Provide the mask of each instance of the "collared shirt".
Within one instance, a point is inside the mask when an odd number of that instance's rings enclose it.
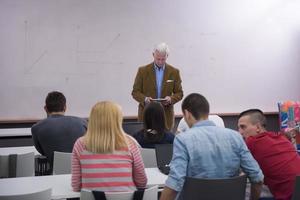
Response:
[[[190,177],[207,178],[225,178],[238,176],[240,172],[240,167],[247,174],[251,182],[255,183],[263,181],[263,175],[261,170],[249,151],[243,139],[239,133],[233,130],[215,126],[215,124],[208,120],[198,122],[190,129],[185,132],[186,133],[177,135],[174,141],[173,154],[168,178],[166,182],[166,186],[176,191],[181,192],[184,182],[186,176]]]
[[[268,186],[270,190],[276,199],[284,200],[291,199],[293,194],[295,182],[295,177],[300,174],[300,158],[296,150],[293,145],[283,134],[279,134],[274,132],[264,132],[257,135],[248,137],[246,143],[248,147],[255,159],[256,159],[265,175],[264,183]]]
[[[156,89],[157,98],[161,98],[161,94],[162,86],[163,79],[165,67],[165,65],[161,67],[158,67],[155,63],[154,66],[156,77],[156,81],[157,91]]]

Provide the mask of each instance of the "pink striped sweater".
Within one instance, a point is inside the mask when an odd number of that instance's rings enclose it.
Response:
[[[72,182],[71,184],[74,191],[79,191],[83,188],[91,190],[98,190],[107,192],[110,191],[127,191],[136,190],[136,187],[141,188],[146,187],[147,179],[144,168],[144,165],[142,160],[140,151],[135,141],[131,137],[127,136],[129,143],[128,148],[119,150],[113,153],[101,154],[96,154],[87,151],[83,141],[83,137],[79,138],[74,145],[72,155]]]

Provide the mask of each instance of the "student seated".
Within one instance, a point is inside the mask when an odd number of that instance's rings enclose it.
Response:
[[[139,143],[143,148],[154,148],[156,143],[157,144],[172,144],[174,140],[175,135],[169,132],[168,132],[166,127],[165,120],[165,116],[163,108],[161,104],[157,102],[152,102],[148,104],[147,104],[144,111],[143,116],[143,120],[144,128],[133,135],[133,136]]]
[[[193,93],[185,97],[181,105],[184,118],[190,128],[183,134],[178,134],[174,140],[173,149],[173,156],[170,165],[170,172],[166,181],[164,190],[162,192],[160,200],[172,200],[180,196],[181,191],[182,191],[186,176],[198,178],[214,178],[226,178],[239,176],[240,172],[240,168],[247,175],[251,183],[251,199],[254,200],[259,198],[260,191],[263,175],[261,170],[249,151],[243,139],[239,133],[233,130],[221,127],[217,127],[212,121],[208,120],[209,110],[209,104],[205,97],[197,93]]]
[[[49,92],[46,98],[44,108],[47,114],[47,118],[40,121],[34,125],[31,129],[34,145],[37,150],[41,155],[45,156],[50,164],[50,169],[48,174],[52,173],[53,157],[54,151],[67,152],[72,152],[73,146],[75,142],[79,137],[83,136],[86,131],[87,123],[84,119],[72,116],[65,116],[66,108],[66,98],[62,93],[57,91]]]
[[[92,108],[89,119],[87,133],[82,137],[77,140],[74,146],[72,154],[72,182],[71,184],[74,191],[80,191],[82,188],[92,190],[98,190],[106,192],[119,191],[117,192],[137,190],[135,188],[143,188],[146,186],[147,180],[141,155],[137,142],[123,131],[122,126],[122,115],[120,106],[111,102],[106,101],[98,103]]]
[[[276,200],[290,200],[293,193],[296,175],[300,175],[300,158],[293,144],[287,139],[285,135],[273,132],[266,131],[266,119],[262,111],[258,109],[250,109],[243,112],[239,115],[238,125],[239,131],[244,138],[250,151],[260,166],[265,176],[264,178],[264,182],[269,188]]]

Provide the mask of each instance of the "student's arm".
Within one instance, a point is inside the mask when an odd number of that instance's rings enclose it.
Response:
[[[258,182],[260,183],[252,183],[251,186],[251,193],[250,200],[258,200],[260,197],[261,190],[262,186],[262,182]]]
[[[176,135],[173,145],[173,155],[172,160],[170,164],[170,171],[167,179],[165,185],[165,187],[162,193],[162,198],[160,198],[164,200],[167,199],[175,199],[176,196],[178,192],[182,190],[186,175],[187,175],[187,168],[189,160],[189,158],[184,139],[178,135],[177,137]]]
[[[240,137],[241,143],[240,141],[241,148],[240,146],[241,163],[241,167],[244,173],[246,173],[250,180],[251,184],[251,194],[250,198],[251,200],[255,200],[259,199],[264,176],[257,162],[252,155],[249,150],[247,146],[248,144],[249,148],[252,148],[252,144],[251,139],[247,139],[247,144],[243,141],[242,137]]]
[[[161,195],[160,200],[174,200],[176,197],[177,193],[178,192],[168,187],[164,187],[164,188]]]
[[[145,188],[147,183],[147,176],[146,176],[144,164],[142,158],[139,147],[138,146],[135,141],[131,137],[127,137],[129,141],[129,150],[132,156],[133,160],[133,180],[137,188]]]
[[[73,191],[77,192],[81,190],[81,168],[80,161],[79,156],[80,158],[80,153],[83,149],[83,144],[78,138],[74,145],[72,153],[71,164],[71,173],[72,175],[71,180],[71,184]]]
[[[36,133],[36,131],[34,125],[31,129],[32,137],[34,145],[37,151],[42,155],[44,155],[44,153],[38,139],[38,137]]]

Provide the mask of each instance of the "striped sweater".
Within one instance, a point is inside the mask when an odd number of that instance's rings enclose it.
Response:
[[[112,153],[101,154],[97,154],[87,151],[82,137],[79,138],[74,145],[72,155],[72,182],[71,184],[74,191],[80,191],[82,188],[92,190],[98,190],[107,192],[120,191],[127,191],[136,190],[136,187],[141,188],[146,187],[147,180],[142,159],[141,154],[136,142],[131,137],[127,136],[128,144],[128,148],[119,150]]]

